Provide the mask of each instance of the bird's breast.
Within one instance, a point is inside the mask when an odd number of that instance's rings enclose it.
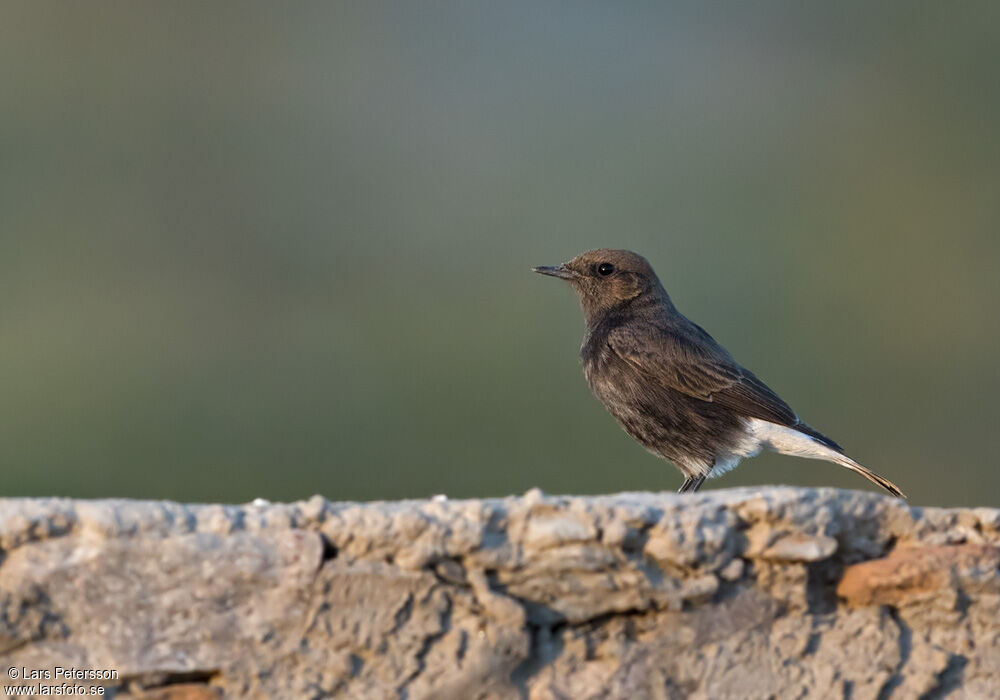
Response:
[[[583,368],[586,379],[593,393],[614,414],[619,413],[616,409],[628,404],[633,404],[651,388],[645,378],[640,376],[639,372],[620,357],[605,343],[603,346],[586,350],[583,354]]]

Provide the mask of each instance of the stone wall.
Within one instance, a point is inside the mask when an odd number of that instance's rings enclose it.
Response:
[[[318,497],[295,504],[228,506],[126,501],[0,500],[0,650],[8,676],[62,668],[116,671],[106,698],[542,698],[1000,697],[1000,510],[915,508],[875,493],[768,488],[716,491],[693,495],[635,493],[601,497],[547,497],[537,492],[501,500],[334,503]]]

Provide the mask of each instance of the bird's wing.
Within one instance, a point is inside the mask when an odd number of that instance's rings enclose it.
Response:
[[[801,421],[786,403],[752,373],[741,366],[701,328],[692,323],[690,328],[673,329],[651,324],[639,326],[628,324],[613,329],[608,336],[608,345],[616,354],[651,380],[689,396],[724,406],[745,417],[756,418],[791,427],[800,425]]]

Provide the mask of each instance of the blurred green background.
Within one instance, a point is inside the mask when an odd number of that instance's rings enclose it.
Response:
[[[333,499],[498,495],[528,490],[585,493],[678,487],[679,475],[628,438],[589,394],[577,359],[583,316],[567,286],[528,271],[597,246],[632,248],[649,257],[676,303],[790,402],[805,419],[843,444],[854,457],[899,483],[917,504],[998,504],[1000,233],[1000,3],[844,3],[484,3],[48,3],[4,3],[0,27],[0,490],[5,495],[133,496],[201,500],[293,499],[319,492]],[[868,483],[835,465],[764,455],[707,487],[776,483],[868,488]]]

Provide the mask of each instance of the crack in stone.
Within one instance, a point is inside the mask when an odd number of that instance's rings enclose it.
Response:
[[[446,606],[440,615],[439,627],[438,631],[424,636],[414,658],[418,667],[408,676],[404,679],[397,689],[398,700],[410,700],[409,688],[425,670],[427,657],[436,643],[440,640],[450,631],[453,603],[451,596],[446,594],[444,598]],[[430,598],[438,587],[434,586],[425,598]]]
[[[207,685],[219,677],[221,673],[219,669],[194,669],[186,671],[163,671],[143,673],[122,676],[118,681],[119,687],[128,688],[130,692],[135,690],[148,691],[178,685],[200,684]]]
[[[903,672],[912,652],[912,630],[900,616],[898,607],[886,605],[886,609],[890,618],[897,629],[900,659],[892,674],[881,687],[877,696],[877,700],[888,700],[895,689],[903,683],[905,679]]]
[[[968,664],[968,659],[962,655],[954,654],[949,657],[946,667],[936,676],[936,686],[928,691],[922,696],[920,700],[938,700],[946,697],[952,692],[961,688],[965,668]]]

